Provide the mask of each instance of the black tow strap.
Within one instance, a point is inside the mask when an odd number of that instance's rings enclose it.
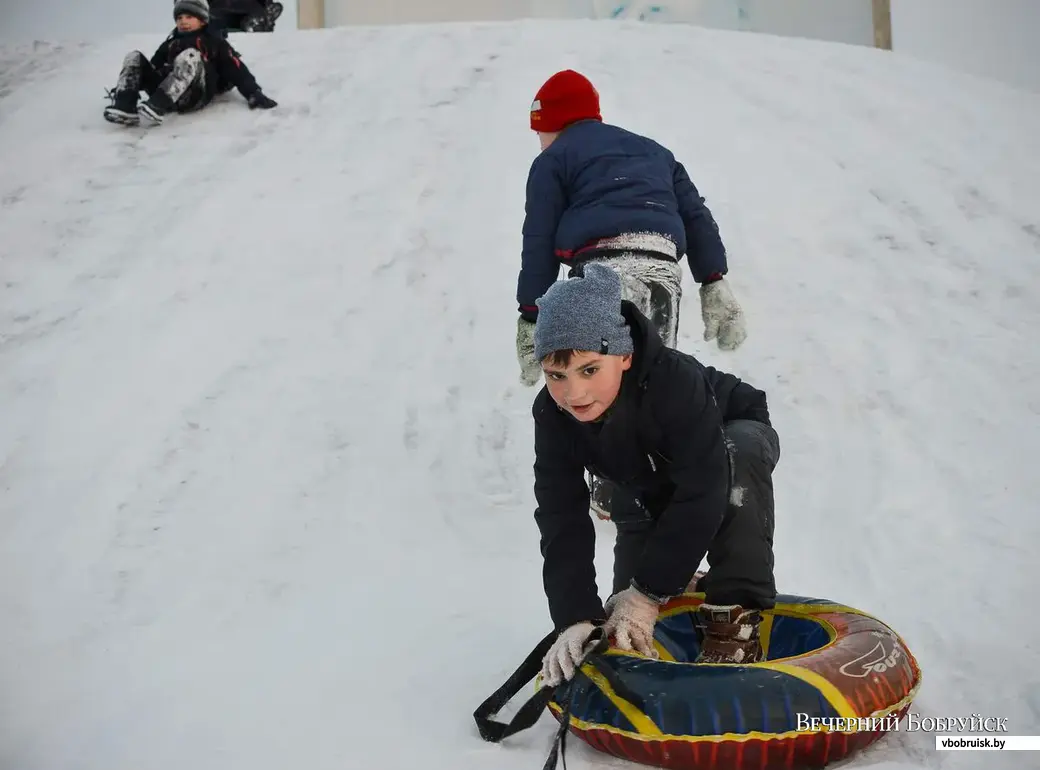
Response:
[[[541,641],[503,685],[484,701],[475,711],[473,715],[482,738],[486,741],[496,743],[535,724],[555,693],[556,687],[543,687],[524,703],[508,724],[496,721],[492,719],[527,683],[534,679],[541,669],[543,659],[557,637],[554,630]],[[555,770],[559,758],[566,770],[566,761],[564,756],[565,740],[569,728],[571,703],[569,696],[561,703],[562,712],[559,725],[543,770]],[[608,648],[607,638],[601,627],[596,627],[582,645],[587,652],[576,668]],[[575,678],[584,674],[578,670],[575,674]]]

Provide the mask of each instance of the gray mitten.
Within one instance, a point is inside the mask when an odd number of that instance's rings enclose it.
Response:
[[[589,645],[588,638],[596,628],[592,623],[584,621],[572,625],[563,631],[543,658],[541,673],[545,686],[556,686],[572,678],[594,645]]]
[[[729,286],[724,278],[700,286],[702,317],[705,326],[704,341],[710,341],[717,338],[719,348],[723,350],[734,350],[743,343],[747,335],[744,315],[742,309],[735,299]]]
[[[660,605],[633,587],[628,587],[608,599],[606,610],[610,613],[603,630],[610,636],[614,636],[617,649],[633,651],[656,659],[658,655],[653,645],[653,632],[658,616]]]
[[[524,385],[533,386],[540,382],[542,375],[542,369],[539,362],[535,359],[534,348],[534,336],[535,324],[519,316],[517,323],[516,348],[518,362],[521,370],[521,381]]]

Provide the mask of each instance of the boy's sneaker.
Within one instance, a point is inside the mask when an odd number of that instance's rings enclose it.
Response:
[[[156,104],[154,99],[150,99],[138,105],[137,110],[141,123],[145,125],[156,126],[162,123],[167,112],[160,106]]]
[[[136,125],[140,122],[137,109],[138,93],[130,91],[113,92],[109,93],[112,103],[104,111],[104,118],[109,122],[122,125]]]
[[[161,124],[167,114],[174,110],[175,106],[172,100],[160,87],[150,95],[148,100],[138,105],[137,110],[141,120],[142,124],[153,126]]]
[[[765,660],[759,633],[761,614],[759,610],[745,610],[738,605],[717,605],[703,604],[697,609],[697,627],[702,633],[701,649],[695,663],[753,664]]]

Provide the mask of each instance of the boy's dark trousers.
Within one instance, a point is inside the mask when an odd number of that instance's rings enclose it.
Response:
[[[113,103],[105,112],[105,118],[113,122],[136,123],[138,119],[138,102],[141,90],[150,95],[147,104],[151,115],[161,117],[170,111],[187,112],[199,108],[206,103],[206,69],[200,52],[194,49],[181,52],[175,59],[168,73],[160,72],[154,68],[146,56],[139,51],[132,51],[125,57],[113,96]]]
[[[706,592],[705,603],[766,609],[774,607],[776,592],[774,574],[773,536],[774,532],[774,499],[772,473],[779,460],[780,449],[778,436],[772,427],[755,421],[737,420],[724,426],[730,460],[730,482],[728,502],[721,526],[709,546],[707,556],[710,571],[698,582],[697,590]],[[645,543],[655,526],[651,520],[619,521],[615,513],[617,534],[614,551],[614,569],[613,594],[627,588],[638,566]],[[690,564],[691,577],[698,565]]]

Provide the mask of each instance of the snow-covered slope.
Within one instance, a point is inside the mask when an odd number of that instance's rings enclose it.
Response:
[[[731,280],[749,315],[750,339],[731,355],[703,343],[693,282],[683,305],[682,347],[767,389],[784,449],[777,473],[777,571],[780,590],[839,599],[877,614],[904,634],[925,670],[918,715],[1007,717],[1011,734],[1040,734],[1039,625],[1031,604],[1040,531],[1040,346],[1040,98],[867,49],[674,26],[532,22],[355,29],[238,38],[244,56],[279,109],[251,113],[236,93],[202,114],[174,118],[148,134],[105,124],[102,98],[128,48],[154,49],[157,36],[60,48],[4,49],[0,67],[0,720],[0,767],[22,770],[527,769],[541,765],[554,723],[548,718],[499,747],[479,741],[470,714],[548,630],[531,490],[531,391],[518,385],[513,349],[515,285],[526,170],[538,146],[525,121],[534,90],[555,69],[576,65],[600,86],[607,119],[656,136],[684,159],[720,222],[731,256]],[[1031,756],[936,752],[932,735],[896,733],[851,763],[851,767],[1027,767]],[[573,741],[571,767],[623,767]],[[611,525],[600,522],[599,567],[605,590],[610,569]]]

